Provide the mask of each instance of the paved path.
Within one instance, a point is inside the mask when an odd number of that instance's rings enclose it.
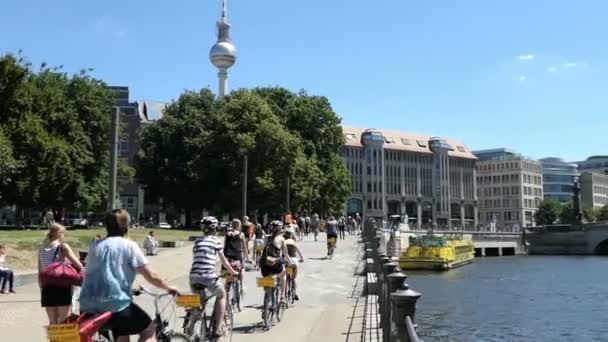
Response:
[[[365,298],[360,297],[363,285],[362,278],[353,275],[361,259],[358,236],[340,240],[333,261],[325,260],[325,237],[321,235],[319,243],[308,238],[299,244],[306,260],[302,265],[299,278],[300,290],[300,301],[286,312],[283,321],[269,331],[263,331],[260,326],[261,320],[261,313],[259,309],[263,299],[263,291],[255,286],[255,278],[260,274],[254,271],[245,273],[246,294],[244,300],[244,311],[235,315],[235,331],[233,342],[247,341],[251,342],[274,340],[286,337],[288,342],[309,341],[361,341],[363,309]],[[37,285],[31,284],[18,289],[17,295],[0,295],[0,330],[4,339],[10,337],[10,341],[44,341],[44,326],[47,322],[46,316],[39,304],[39,295]],[[188,289],[187,275],[191,260],[191,246],[163,251],[159,256],[151,258],[152,265],[161,275],[182,290]],[[153,313],[152,301],[148,297],[142,296],[136,300],[151,314]],[[178,310],[174,315],[173,325],[180,326],[182,313]],[[138,279],[137,283],[145,285],[145,281]]]

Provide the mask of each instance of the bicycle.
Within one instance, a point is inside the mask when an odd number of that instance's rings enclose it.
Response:
[[[240,279],[240,273],[243,270],[237,270],[239,273],[239,275],[234,276],[230,274],[225,270],[222,270],[222,277],[225,278],[225,288],[227,301],[227,305],[232,306],[232,310],[238,312],[242,311],[241,306],[242,292],[241,294],[242,284]]]
[[[79,333],[81,342],[110,342],[115,340],[110,333],[110,329],[107,325],[112,316],[112,312],[105,312],[101,314],[95,315],[83,313],[77,316],[71,317],[64,323],[68,324],[73,323],[78,324]],[[191,342],[190,338],[186,335],[178,332],[171,331],[167,331],[168,321],[162,318],[160,307],[159,303],[161,299],[167,296],[175,296],[169,293],[159,294],[153,293],[142,287],[140,287],[132,292],[137,297],[143,292],[154,297],[155,316],[154,320],[155,330],[155,336],[158,342]]]
[[[295,302],[295,285],[293,277],[295,271],[295,267],[293,266],[287,266],[286,269],[286,299],[288,303],[293,305]]]
[[[215,294],[210,293],[205,287],[194,285],[192,289],[202,294],[199,307],[193,307],[186,310],[186,314],[183,325],[185,334],[189,337],[191,342],[214,342],[222,339],[222,342],[230,342],[232,337],[233,323],[234,325],[233,316],[232,305],[228,302],[225,309],[224,320],[224,334],[220,337],[215,329],[216,314],[215,309],[215,302],[213,311],[211,315],[207,315],[206,305],[209,300],[215,296]]]
[[[336,243],[336,238],[332,237],[327,240],[328,250],[328,257],[330,260],[333,259]]]
[[[279,275],[270,276],[261,278],[257,278],[257,285],[264,288],[264,300],[262,313],[263,325],[268,331],[272,326],[273,319],[278,323],[283,319],[284,311],[286,307],[286,303],[281,303],[281,298],[279,298],[278,280]]]

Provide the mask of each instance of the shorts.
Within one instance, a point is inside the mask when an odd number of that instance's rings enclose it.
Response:
[[[256,239],[254,243],[255,247],[256,246],[264,245],[265,243],[264,239]]]
[[[263,265],[261,266],[261,270],[262,276],[267,277],[265,276],[276,275],[281,274],[284,270],[284,259],[282,263],[281,260],[278,260],[275,266],[271,266]]]
[[[198,294],[203,298],[207,298],[220,295],[222,293],[223,287],[218,277],[212,278],[207,278],[194,275],[190,275],[190,286],[193,293]],[[210,297],[206,292],[206,291],[212,295]]]
[[[242,261],[237,259],[228,258],[228,260],[231,266],[237,273],[241,271],[243,267]]]
[[[299,259],[296,257],[290,257],[290,262],[293,267],[297,269],[299,265]]]
[[[72,305],[72,286],[66,287],[43,286],[41,290],[41,307],[48,307],[67,306]]]
[[[152,321],[149,315],[133,302],[127,308],[119,312],[113,314],[108,324],[111,328],[114,339],[120,336],[127,336],[139,334],[143,331],[150,325]]]
[[[328,233],[327,236],[327,240],[331,239],[332,238],[337,239],[338,235],[336,234],[332,234]]]

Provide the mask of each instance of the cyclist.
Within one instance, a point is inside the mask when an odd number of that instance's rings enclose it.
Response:
[[[109,325],[116,340],[120,342],[129,341],[129,336],[139,334],[139,341],[155,341],[155,326],[148,314],[133,302],[131,289],[137,273],[141,274],[148,282],[157,287],[176,295],[177,289],[171,286],[153,271],[143,253],[136,243],[126,238],[128,232],[129,222],[128,212],[122,209],[115,209],[109,216],[106,223],[107,237],[93,242],[89,250],[86,261],[86,275],[80,297],[80,311],[92,314],[98,314],[109,311],[113,313]]]
[[[231,224],[231,230],[228,231],[225,237],[224,250],[224,255],[230,263],[233,269],[239,273],[239,278],[243,286],[243,283],[244,272],[242,272],[243,266],[243,258],[248,262],[251,262],[249,256],[247,245],[247,241],[242,231],[241,221],[237,219],[234,219]],[[241,287],[241,292],[245,291],[241,285]],[[225,286],[229,286],[227,282]]]
[[[337,246],[338,228],[338,223],[333,216],[330,216],[326,223],[325,229],[328,243],[327,242],[328,248],[328,257],[329,255],[329,251],[330,245],[329,240],[333,238],[334,240],[334,248],[338,247]]]
[[[226,293],[219,280],[216,270],[216,264],[218,257],[225,269],[234,276],[238,275],[222,252],[221,242],[215,237],[216,231],[219,225],[218,220],[214,217],[204,217],[201,223],[201,226],[204,232],[204,236],[195,240],[193,250],[193,261],[190,273],[190,285],[193,293],[197,293],[203,297],[205,288],[216,296],[214,311],[217,317],[224,317],[226,305]],[[216,319],[215,324],[216,338],[220,338],[224,335],[223,319]]]
[[[282,235],[283,231],[283,223],[277,220],[270,223],[271,231],[271,235],[268,240],[260,262],[261,275],[265,277],[272,275],[277,276],[278,274],[280,283],[279,294],[282,302],[287,303],[285,296],[286,275],[285,271],[284,264],[288,263],[288,252],[285,240]]]
[[[321,222],[320,221],[319,216],[315,213],[312,218],[311,221],[311,229],[313,230],[314,234],[315,241],[317,241],[317,237],[319,232]]]
[[[254,262],[257,262],[257,257],[261,254],[258,250],[259,246],[264,246],[267,235],[260,224],[258,223],[256,226],[254,234],[255,239],[254,242],[254,250],[253,254],[254,258]]]
[[[298,265],[299,267],[297,256],[299,256],[299,262],[304,262],[303,256],[300,250],[296,244],[296,237],[294,233],[288,230],[284,235],[286,245],[290,262],[294,269],[294,272],[292,276],[294,294],[294,298],[297,302],[299,299],[297,292],[297,285],[296,280],[298,272]]]

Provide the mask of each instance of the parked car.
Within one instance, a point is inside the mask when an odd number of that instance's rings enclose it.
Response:
[[[160,222],[158,225],[159,228],[166,229],[171,229],[172,227],[171,225],[166,222]]]

